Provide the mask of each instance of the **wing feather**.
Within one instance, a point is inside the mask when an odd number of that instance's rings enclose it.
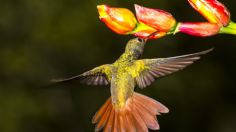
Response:
[[[111,76],[111,65],[109,64],[105,64],[107,65],[103,65],[95,68],[89,71],[85,72],[82,74],[68,78],[64,79],[54,79],[50,81],[55,84],[56,84],[69,82],[74,80],[78,80],[82,83],[84,83],[88,85],[105,85],[109,84]]]
[[[138,73],[135,78],[138,86],[141,88],[143,88],[150,85],[151,83],[155,81],[155,78],[157,78],[165,76],[171,74],[184,68],[191,64],[195,61],[201,58],[200,57],[200,56],[209,52],[213,50],[214,49],[210,49],[208,50],[191,54],[184,55],[180,56],[166,58],[148,59],[137,60],[134,65],[135,69],[137,66],[138,68],[139,75]],[[140,64],[144,64],[143,68],[140,69]]]

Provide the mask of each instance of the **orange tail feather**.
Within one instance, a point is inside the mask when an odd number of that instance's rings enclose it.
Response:
[[[94,116],[92,122],[97,124],[96,125],[95,132],[101,131],[102,127],[104,132],[148,132],[148,128],[153,130],[157,130],[159,129],[159,125],[157,120],[156,115],[160,115],[160,113],[167,113],[170,111],[166,107],[157,101],[146,96],[136,93],[135,92],[133,96],[127,100],[126,105],[122,108],[117,108],[113,107],[110,97]]]

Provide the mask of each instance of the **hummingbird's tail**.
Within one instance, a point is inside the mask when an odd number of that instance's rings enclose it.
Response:
[[[92,122],[97,124],[96,125],[95,132],[101,131],[102,127],[104,132],[148,132],[148,128],[153,130],[157,130],[159,129],[159,125],[157,120],[156,115],[160,115],[162,113],[167,113],[169,112],[168,108],[163,105],[157,101],[153,99],[143,95],[136,93],[134,93],[134,95],[128,99],[124,107],[122,108],[117,108],[113,107],[110,97],[94,116]]]

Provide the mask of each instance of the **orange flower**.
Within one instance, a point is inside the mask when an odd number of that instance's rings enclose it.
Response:
[[[133,13],[129,10],[125,8],[113,8],[106,5],[98,5],[97,8],[100,16],[99,17],[110,29],[119,34],[127,34],[135,29],[137,22],[137,21]]]
[[[217,23],[223,25],[223,26],[227,26],[230,21],[230,14],[228,10],[223,4],[216,0],[188,0],[192,7],[200,13],[211,23]]]
[[[135,6],[136,14],[138,21],[143,23],[149,26],[154,28],[159,31],[166,32],[170,31],[175,25],[176,23],[176,21],[173,16],[169,13],[162,10],[157,9],[153,9],[144,7],[141,6],[136,4]]]

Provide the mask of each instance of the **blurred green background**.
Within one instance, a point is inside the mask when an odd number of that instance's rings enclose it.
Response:
[[[112,63],[123,52],[126,42],[134,36],[124,36],[115,34],[110,30],[99,20],[96,5],[101,4],[107,4],[118,7],[125,7],[134,11],[133,4],[136,3],[148,7],[163,9],[172,13],[178,21],[205,21],[202,17],[190,7],[186,0],[151,0],[147,1],[141,0],[104,0],[100,1],[90,0],[0,0],[0,132],[93,132],[94,126],[91,122],[91,118],[98,109],[110,95],[109,87],[95,87],[83,85],[76,82],[59,86],[47,88],[43,87],[49,79],[56,78],[67,77],[81,73],[94,67],[106,63]],[[180,55],[205,50],[212,47],[216,47],[214,51],[205,56],[199,61],[184,70],[172,75],[159,80],[149,87],[143,90],[138,89],[136,90],[155,99],[163,103],[170,109],[170,113],[158,117],[161,127],[161,132],[236,132],[236,79],[235,75],[236,71],[236,36],[228,35],[218,35],[207,38],[194,37],[179,33],[174,36],[169,36],[156,40],[150,41],[146,46],[143,58],[166,57]],[[236,15],[235,0],[220,0],[230,9],[232,16],[232,20],[236,20]]]

